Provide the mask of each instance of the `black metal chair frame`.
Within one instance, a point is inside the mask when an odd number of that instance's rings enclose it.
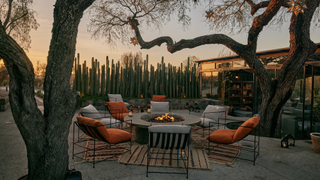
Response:
[[[106,112],[104,116],[104,117],[101,118],[110,118],[110,121],[109,126],[110,124],[109,128],[112,128],[111,126],[113,125],[111,124],[119,124],[117,127],[119,127],[121,125],[121,121],[120,123],[119,122],[113,123],[111,123],[112,117],[110,113],[110,116],[106,116]],[[85,117],[87,116],[83,116],[85,115],[80,111],[79,114],[81,116]],[[91,113],[87,112],[85,113],[88,114],[95,114],[97,113],[93,113],[89,112]],[[99,113],[98,111],[99,115],[102,115]],[[94,119],[93,117],[92,119]]]
[[[120,124],[120,129],[123,129],[123,122],[124,122],[126,121],[121,121],[120,118],[121,117],[118,117],[120,113],[123,113],[123,108],[118,106],[110,105],[105,104],[105,112],[108,110],[110,114],[111,118],[112,116],[112,114],[116,114],[117,118],[114,119],[116,119],[122,122]],[[109,109],[109,106],[112,107],[116,108],[117,113],[111,113]],[[131,124],[130,125],[131,127]]]
[[[109,98],[109,102],[114,102],[118,101],[118,99],[114,97],[110,97],[112,98]],[[111,99],[114,99],[114,101],[111,101]],[[123,102],[127,102],[125,101],[123,100]],[[130,106],[132,106],[131,103]],[[127,103],[129,104],[128,101]],[[121,96],[122,98],[122,95]]]
[[[188,134],[187,138],[188,138],[186,143],[185,148],[178,148],[181,150],[180,157],[182,159],[163,158],[165,160],[177,160],[177,161],[183,159],[184,167],[186,170],[186,172],[173,172],[155,171],[149,171],[149,165],[151,160],[154,159],[158,159],[156,158],[152,158],[152,155],[155,154],[161,154],[165,155],[168,154],[172,154],[172,150],[174,149],[171,149],[171,151],[167,153],[163,153],[153,152],[154,150],[154,148],[150,147],[150,143],[148,143],[147,158],[147,166],[146,177],[148,177],[148,173],[158,173],[175,174],[186,174],[188,179],[189,156],[189,150],[190,138],[191,128],[189,132],[190,133],[169,133],[172,134]],[[149,131],[149,142],[151,137]],[[163,135],[166,133],[159,133]],[[185,157],[184,158],[182,154],[184,154]],[[163,149],[165,149],[164,147]]]
[[[253,145],[252,146],[252,147],[245,146],[241,146],[240,149],[240,150],[244,151],[253,152],[253,158],[246,158],[238,157],[236,158],[240,159],[253,162],[253,165],[255,165],[255,162],[260,152],[260,121],[259,124],[254,128],[246,126],[240,126],[244,128],[249,128],[253,130],[240,140],[236,142],[243,141],[248,142]],[[208,155],[210,152],[210,143],[215,143],[219,146],[231,147],[233,145],[229,144],[225,144],[213,142],[209,140],[208,141],[208,145],[207,150],[208,148]],[[218,129],[220,128],[220,125],[223,125],[225,130],[226,126],[226,123],[222,124],[218,121],[218,123],[210,122],[209,125],[209,127],[211,123],[217,125]],[[246,138],[249,134],[253,134],[253,140],[247,139]],[[230,157],[232,156],[225,155],[217,152],[213,154],[215,154],[226,157]],[[233,122],[246,122],[244,121],[237,121],[233,119],[225,119],[225,122],[227,121],[226,120],[230,120]],[[210,128],[209,130],[209,136],[210,134]]]
[[[118,143],[109,143],[100,133],[97,128],[103,126],[94,126],[82,123],[75,121],[73,125],[73,142],[72,157],[73,160],[75,156],[76,157],[82,159],[84,158],[77,155],[82,154],[86,151],[85,150],[89,151],[93,151],[93,160],[92,165],[93,163],[93,168],[95,168],[95,164],[102,161],[95,161],[95,151],[99,150],[119,144],[124,143],[129,143],[129,149],[125,149],[130,151],[130,155],[131,153],[132,139]],[[93,148],[89,148],[81,144],[89,140],[93,140],[94,144],[94,146]],[[80,130],[85,134],[91,137],[90,139],[81,140],[79,134],[80,134],[79,130]],[[98,148],[96,148],[96,141],[102,141],[108,143],[106,146],[102,146]],[[75,145],[84,149],[84,151],[79,152],[75,153]],[[76,141],[75,139],[75,129],[76,125],[78,128],[78,137]],[[131,135],[132,133],[132,128],[131,126],[130,133]],[[127,120],[130,121],[132,124],[132,120]]]

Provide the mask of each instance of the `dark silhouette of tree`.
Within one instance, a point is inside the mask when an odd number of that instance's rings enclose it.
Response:
[[[28,28],[32,28],[34,21],[26,21],[26,26],[22,25],[21,30],[16,28],[21,25],[21,21],[34,14],[30,7],[32,0],[19,0],[17,1],[10,0],[4,1],[5,5],[1,4],[0,39],[0,58],[3,59],[10,76],[9,90],[9,99],[12,113],[16,124],[26,145],[28,157],[28,179],[32,180],[41,179],[64,179],[69,166],[68,145],[68,138],[69,130],[79,99],[77,93],[71,90],[69,82],[75,54],[76,39],[78,31],[78,26],[85,10],[92,4],[94,0],[56,0],[54,7],[54,20],[52,30],[52,36],[49,49],[47,63],[44,85],[44,114],[38,109],[34,95],[34,69],[32,64],[22,47],[23,43],[19,41],[19,37],[29,37]],[[22,11],[18,16],[13,15],[17,12],[16,7]],[[25,31],[28,36],[22,36],[21,31]],[[16,30],[17,36],[13,34]]]

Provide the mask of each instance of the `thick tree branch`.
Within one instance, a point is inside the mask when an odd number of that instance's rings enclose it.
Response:
[[[7,16],[5,21],[3,25],[6,29],[7,25],[9,22],[11,15],[12,8],[12,4],[13,0],[8,0],[9,2]]]
[[[33,67],[31,62],[21,47],[5,32],[4,28],[0,28],[0,56],[4,61],[7,69],[10,75],[9,87],[10,87],[9,97],[11,109],[15,122],[17,125],[28,149],[28,158],[33,158],[42,159],[45,155],[44,151],[46,143],[44,130],[46,129],[45,120],[40,110],[38,109],[34,95],[34,72]],[[28,160],[28,166],[31,170],[30,162]],[[30,150],[34,153],[29,154]]]
[[[271,0],[267,8],[264,13],[254,18],[253,23],[249,31],[248,39],[248,43],[249,45],[257,41],[257,38],[259,34],[262,30],[264,26],[266,26],[277,13],[279,10],[283,2],[283,0]]]
[[[251,15],[254,15],[259,9],[268,7],[268,6],[271,1],[264,1],[257,4],[253,3],[253,1],[251,0],[246,0],[246,1],[251,7]],[[281,6],[289,8],[290,7],[288,3],[286,2],[288,1],[284,1],[281,5]]]
[[[10,24],[9,23],[6,27],[5,25],[5,29],[9,28],[11,25],[12,24],[19,20],[20,19],[28,15],[28,12],[25,13],[21,16],[11,21]],[[13,29],[13,28],[12,27],[12,29]]]
[[[172,53],[188,48],[194,48],[202,45],[211,44],[223,44],[235,52],[239,54],[239,53],[243,53],[243,50],[247,48],[243,45],[237,42],[228,36],[227,36],[223,34],[215,34],[202,36],[192,39],[187,40],[183,39],[178,42],[174,43],[171,37],[167,36],[165,36],[159,37],[151,41],[147,42],[144,41],[137,26],[135,22],[136,20],[132,18],[129,18],[130,23],[134,29],[136,36],[141,47],[141,49],[149,49],[157,45],[159,46],[163,43],[167,43],[167,50],[171,53]]]

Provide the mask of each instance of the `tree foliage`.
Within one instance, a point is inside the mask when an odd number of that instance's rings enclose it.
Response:
[[[45,75],[46,69],[46,63],[40,63],[40,61],[37,61],[36,67],[35,78],[35,83],[34,83],[36,87],[42,87],[44,82]]]
[[[30,7],[33,2],[33,0],[0,0],[0,23],[3,27],[8,35],[9,35],[18,42],[21,47],[27,51],[30,47],[31,42],[31,38],[30,34],[31,30],[36,30],[39,26],[36,19],[36,12],[30,8]]]
[[[130,52],[126,52],[121,55],[120,59],[120,63],[123,68],[125,68],[128,63],[128,67],[132,62],[133,66],[134,64],[135,59],[139,65],[143,64],[142,52],[141,51],[134,53]]]
[[[133,38],[134,34],[131,27],[129,26],[130,22],[128,18],[133,17],[140,20],[135,22],[135,23],[144,25],[149,27],[153,27],[159,30],[165,23],[165,22],[171,19],[173,14],[176,14],[180,23],[185,27],[190,24],[191,18],[186,14],[190,10],[190,6],[195,1],[191,0],[178,1],[174,0],[104,0],[96,0],[94,4],[90,7],[91,21],[88,27],[88,31],[91,32],[92,36],[97,39],[100,39],[100,37],[104,37],[107,43],[115,45],[119,39],[122,43],[128,44],[129,42],[133,43],[135,39]]]

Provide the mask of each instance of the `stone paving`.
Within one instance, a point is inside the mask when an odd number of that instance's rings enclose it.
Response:
[[[261,137],[261,150],[255,166],[250,162],[237,159],[232,166],[228,166],[210,163],[211,170],[198,170],[190,169],[189,174],[189,179],[220,179],[224,180],[255,179],[291,179],[309,179],[314,180],[319,179],[320,175],[318,171],[320,166],[320,154],[315,153],[312,147],[311,140],[298,140],[295,147],[285,148],[280,148],[280,139]],[[27,174],[27,154],[24,142],[16,125],[15,125],[10,109],[4,112],[0,112],[0,180],[14,180]],[[119,164],[115,161],[106,161],[98,163],[94,169],[91,163],[75,163],[81,161],[78,159],[72,159],[72,126],[70,126],[69,145],[70,166],[74,164],[76,169],[82,172],[82,176],[84,180],[112,179],[160,179],[166,180],[179,179],[186,179],[184,175],[156,174],[149,174],[148,178],[146,176],[146,166],[140,166]],[[166,168],[161,168],[161,171],[165,169],[169,171],[172,169]],[[74,120],[78,113],[75,114]]]

